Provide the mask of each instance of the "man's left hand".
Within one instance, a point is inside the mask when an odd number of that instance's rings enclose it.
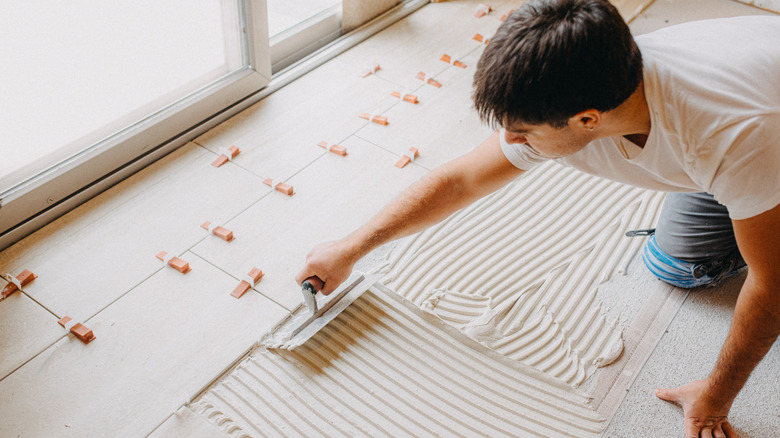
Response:
[[[724,408],[713,405],[706,395],[708,387],[706,380],[697,380],[679,388],[667,389],[656,389],[655,395],[664,400],[677,403],[683,408],[685,420],[685,438],[737,438],[737,435],[727,418],[730,405]]]

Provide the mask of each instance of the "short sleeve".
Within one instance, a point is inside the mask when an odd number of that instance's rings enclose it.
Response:
[[[536,165],[548,160],[547,158],[541,156],[525,144],[512,143],[512,145],[506,141],[505,134],[506,134],[505,129],[501,129],[499,135],[501,147],[502,150],[507,159],[516,167],[522,170],[529,170]]]
[[[755,120],[741,129],[723,158],[710,186],[709,190],[716,200],[728,208],[730,217],[735,220],[747,219],[768,211],[780,204],[780,113],[767,117],[762,117],[760,121]]]

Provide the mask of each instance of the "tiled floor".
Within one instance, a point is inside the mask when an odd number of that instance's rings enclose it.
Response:
[[[215,432],[194,417],[170,415],[219,374],[301,299],[293,278],[312,244],[344,235],[430,169],[470,149],[490,133],[479,124],[469,104],[469,84],[481,49],[470,37],[476,32],[489,36],[516,2],[494,1],[492,14],[479,20],[470,16],[478,1],[453,1],[429,5],[300,79],[0,254],[0,269],[16,274],[26,267],[40,276],[31,285],[0,303],[0,436],[144,436],[171,418],[164,430],[185,433],[174,424],[195,428],[194,436]],[[762,12],[729,0],[657,0],[631,24],[635,33],[694,18]],[[632,402],[625,403],[605,436],[622,436],[647,429],[642,413],[660,406],[671,429],[681,422],[678,411],[642,393],[632,393]],[[663,369],[664,360],[674,360],[674,344],[662,343],[639,382],[654,382],[677,371]],[[86,346],[68,334],[55,321],[68,314],[93,329],[97,339]],[[228,294],[253,265],[267,272],[257,289],[236,300]],[[163,249],[188,261],[194,270],[185,276],[165,266],[153,256]],[[236,240],[229,243],[208,235],[199,225],[206,220],[225,225],[236,233]],[[219,149],[236,143],[244,152],[218,170],[209,165]],[[403,169],[392,167],[400,154],[411,145],[420,148],[421,158]],[[290,198],[261,184],[268,177],[293,184],[297,193]],[[391,125],[384,128],[356,117],[363,111],[387,114]],[[388,97],[393,90],[414,90],[421,100],[417,106]],[[347,158],[325,152],[315,144],[322,140],[347,146]],[[706,360],[692,366],[691,375],[706,373],[718,348],[708,345]],[[361,66],[375,59],[383,65],[381,71],[364,79],[358,76]],[[419,70],[436,77],[444,86],[438,90],[413,78]],[[746,397],[777,407],[755,383]],[[437,61],[442,52],[466,62],[466,70]],[[641,2],[615,2],[631,17]],[[684,332],[700,322],[677,318],[674,323]],[[722,323],[731,317],[727,311],[706,314]],[[685,305],[701,310],[707,304],[694,301]],[[761,430],[762,424],[742,426],[745,431]],[[748,415],[748,421],[765,421]]]

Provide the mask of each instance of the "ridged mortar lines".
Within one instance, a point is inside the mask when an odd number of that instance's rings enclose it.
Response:
[[[393,284],[402,292],[408,289],[419,290],[419,284],[435,284],[439,287],[452,288],[456,290],[477,287],[486,290],[486,294],[495,300],[498,305],[502,297],[501,290],[517,284],[522,284],[521,277],[528,279],[528,269],[533,274],[531,282],[535,277],[539,278],[555,266],[569,258],[586,244],[591,243],[591,239],[585,235],[572,233],[563,237],[557,244],[558,254],[551,261],[544,252],[545,248],[542,236],[532,238],[527,242],[523,242],[522,235],[528,231],[507,226],[497,229],[485,229],[486,236],[471,236],[467,239],[457,240],[449,246],[435,247],[428,251],[421,252],[415,260],[410,260],[410,264],[421,266],[415,270],[419,275],[413,276],[414,271],[398,272],[397,279]],[[519,256],[528,261],[516,275],[499,275],[513,265]],[[474,266],[486,266],[485,273],[470,268]],[[469,242],[483,242],[477,247],[469,248]],[[582,225],[586,227],[595,227],[599,225],[588,222]],[[456,236],[461,230],[449,230]],[[459,283],[454,283],[461,276],[466,277]],[[455,248],[461,248],[455,258]],[[467,249],[473,249],[469,254],[463,254]],[[492,219],[486,216],[483,221]],[[556,227],[556,223],[549,226]]]
[[[486,361],[484,357],[475,355],[474,351],[453,342],[447,338],[442,338],[437,332],[437,327],[432,327],[418,320],[403,319],[399,317],[395,318],[378,318],[375,311],[373,317],[359,307],[354,311],[367,315],[366,322],[389,328],[388,342],[395,342],[394,339],[416,340],[419,348],[409,352],[423,362],[431,361],[430,365],[435,365],[429,353],[448,354],[449,349],[453,349],[463,355],[468,355],[468,359],[474,361]],[[461,378],[468,378],[472,376],[467,370],[471,365],[459,356],[453,356],[453,361],[448,361],[441,365],[449,370],[449,375],[457,375]],[[487,373],[477,370],[476,372],[479,377],[499,386],[507,385],[513,377],[505,374],[499,375]],[[556,390],[543,385],[537,385],[532,384],[528,385],[546,396],[553,396],[557,394]],[[505,397],[512,397],[510,392],[501,391],[500,396]],[[474,394],[478,397],[488,397],[482,394]],[[446,348],[441,344],[447,340]],[[547,403],[554,403],[551,399],[547,399]],[[496,395],[492,393],[490,400]],[[543,397],[538,401],[544,401]]]
[[[603,427],[603,421],[589,404],[585,394],[494,352],[470,340],[458,331],[426,313],[382,286],[374,286],[305,344],[292,351],[257,350],[192,404],[193,410],[233,436],[441,436],[598,437]]]
[[[432,376],[424,370],[416,368],[412,364],[406,363],[398,356],[397,346],[392,346],[396,348],[386,348],[383,352],[388,356],[383,360],[377,356],[370,353],[361,354],[355,357],[355,373],[349,376],[354,381],[358,375],[365,379],[372,379],[362,371],[365,370],[372,372],[380,387],[395,400],[394,407],[385,411],[389,415],[397,415],[401,418],[413,418],[412,413],[402,408],[409,408],[406,404],[406,400],[417,398],[421,404],[415,408],[425,411],[430,420],[429,424],[425,426],[419,425],[425,428],[425,434],[432,434],[434,430],[442,431],[446,434],[457,434],[458,430],[453,426],[464,413],[474,421],[479,420],[471,414],[469,409],[461,410],[451,402],[450,397],[439,398],[434,395],[437,388],[433,387],[432,383],[437,376]],[[336,336],[329,339],[326,345],[335,342],[341,347],[352,340]],[[343,332],[351,336],[355,334],[351,327],[334,324],[333,329]],[[479,433],[467,423],[465,428],[470,429],[472,433]],[[408,376],[423,376],[417,382]],[[381,363],[386,371],[382,371],[377,363]],[[449,393],[448,396],[454,396],[457,394]],[[395,395],[390,391],[399,391]],[[359,339],[356,344],[361,345]],[[472,404],[464,403],[460,406]],[[414,435],[420,436],[418,432]]]
[[[253,379],[258,382],[266,380],[273,381],[279,384],[283,389],[273,393],[289,394],[296,399],[296,404],[289,406],[291,410],[304,413],[310,425],[326,436],[345,436],[356,435],[359,431],[344,424],[332,424],[329,420],[333,414],[328,404],[320,391],[320,387],[315,388],[309,388],[305,391],[298,390],[301,386],[294,376],[285,370],[286,367],[277,362],[273,363],[276,367],[273,372],[259,368],[255,362],[247,362],[247,366],[242,369]],[[261,400],[263,392],[255,391],[255,396]],[[296,386],[286,385],[287,381],[296,382]]]
[[[371,423],[371,417],[361,410],[356,411],[352,408],[356,399],[353,391],[344,386],[339,386],[339,380],[334,380],[328,375],[321,375],[307,376],[297,372],[294,361],[290,361],[278,356],[265,356],[270,362],[247,361],[247,365],[253,369],[258,376],[292,382],[290,393],[294,392],[300,393],[307,402],[298,408],[303,412],[319,412],[323,423],[332,423],[334,427],[350,431],[346,436],[365,435],[376,434],[377,427],[383,435],[390,434],[391,429],[386,424],[378,422]],[[350,415],[357,416],[359,421],[353,423],[337,422],[333,419],[349,418]],[[303,361],[309,369],[314,366],[312,361]],[[315,410],[320,406],[327,406],[325,410]],[[269,373],[269,368],[273,368],[273,372]],[[351,404],[344,401],[353,400]]]
[[[333,403],[344,406],[339,409],[344,415],[353,416],[358,413],[359,420],[363,422],[371,435],[378,434],[390,436],[397,434],[412,436],[420,435],[422,429],[418,425],[420,420],[410,421],[402,416],[389,414],[393,401],[376,397],[376,393],[366,389],[364,385],[356,381],[345,369],[349,364],[349,359],[340,357],[335,365],[327,365],[328,371],[326,378],[320,382],[325,390],[335,395]],[[312,349],[306,355],[294,354],[288,355],[287,360],[290,364],[304,364],[309,370],[317,370],[325,367],[332,356],[324,357],[319,351]],[[303,405],[300,410],[305,412],[309,409]]]
[[[473,320],[484,313],[489,307],[490,299],[486,297],[478,297],[471,295],[453,293],[437,290],[423,301],[421,308],[437,313],[435,314],[457,328]]]
[[[502,424],[504,428],[498,431],[504,434],[510,434],[513,428],[524,428],[520,422],[509,423],[500,416],[496,416],[493,412],[501,412],[505,415],[511,414],[503,405],[496,403],[477,391],[470,391],[465,398],[461,398],[459,393],[448,388],[457,388],[458,381],[452,371],[444,372],[442,368],[435,368],[433,364],[426,363],[425,357],[417,357],[414,362],[403,362],[401,346],[392,341],[392,336],[383,335],[383,342],[387,346],[384,351],[388,356],[388,366],[397,376],[398,382],[404,382],[400,387],[404,388],[408,385],[415,385],[415,383],[402,377],[411,375],[423,377],[417,384],[417,390],[423,390],[418,398],[432,397],[431,401],[422,407],[428,415],[439,413],[445,408],[450,412],[446,415],[451,421],[460,418],[470,418],[473,423],[488,420],[496,428]],[[408,337],[408,334],[400,333],[400,327],[396,327],[394,331],[391,327],[391,335]],[[486,419],[485,412],[479,412],[479,408],[491,405]],[[468,423],[464,423],[465,427],[475,434],[480,433]],[[445,392],[436,399],[433,395],[436,391]],[[361,308],[365,315],[375,317],[368,311]],[[450,429],[446,433],[456,433],[456,429]],[[404,369],[394,367],[393,364],[400,364]],[[376,318],[372,324],[382,324]],[[527,422],[532,422],[533,418],[526,418]],[[447,385],[440,386],[440,382],[446,382]],[[481,400],[481,403],[475,403],[474,400]],[[346,326],[341,330],[349,330]],[[367,326],[360,329],[368,329]]]
[[[646,239],[624,237],[628,229],[653,227],[664,198],[663,194],[635,188],[589,175],[551,163],[546,163],[499,191],[462,210],[439,224],[405,241],[394,249],[377,271],[386,274],[384,282],[403,296],[455,326],[487,346],[574,385],[579,385],[600,366],[606,365],[618,357],[622,347],[621,328],[616,320],[608,321],[597,298],[597,287],[616,273],[622,273]],[[490,299],[489,307],[480,315],[477,303],[462,299],[463,295]]]
[[[339,363],[344,365],[344,373],[342,377],[350,380],[352,384],[357,385],[363,394],[370,394],[370,398],[366,398],[363,403],[392,419],[397,419],[395,426],[406,434],[414,436],[422,436],[431,434],[433,430],[443,430],[447,433],[455,433],[447,426],[448,422],[444,416],[451,416],[442,411],[435,401],[426,399],[425,394],[417,398],[420,403],[419,409],[425,410],[431,418],[427,419],[416,418],[412,408],[406,403],[410,398],[416,396],[407,387],[410,383],[404,379],[404,373],[398,370],[403,363],[394,362],[392,357],[388,357],[383,371],[375,367],[376,357],[359,353],[342,355],[344,359]],[[336,354],[333,348],[341,350],[349,344],[355,341],[357,347],[362,351],[360,341],[352,338],[353,333],[349,333],[348,339],[331,333],[327,341],[311,351],[323,349],[330,355]],[[350,328],[334,326],[340,331],[348,331]]]

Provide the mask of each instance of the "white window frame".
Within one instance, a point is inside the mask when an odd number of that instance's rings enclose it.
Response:
[[[272,72],[276,74],[291,66],[317,50],[328,45],[342,36],[342,4],[337,4],[300,23],[273,36],[270,41]]]
[[[118,173],[129,175],[192,139],[196,136],[192,128],[269,85],[272,76],[268,32],[266,0],[239,0],[238,4],[246,13],[240,20],[241,26],[246,32],[247,43],[245,53],[249,66],[234,72],[217,82],[204,87],[138,122],[96,143],[34,176],[19,183],[0,193],[0,250],[83,202],[84,192],[95,193],[94,186]],[[104,183],[98,192],[107,188]],[[193,133],[183,138],[185,132]]]

